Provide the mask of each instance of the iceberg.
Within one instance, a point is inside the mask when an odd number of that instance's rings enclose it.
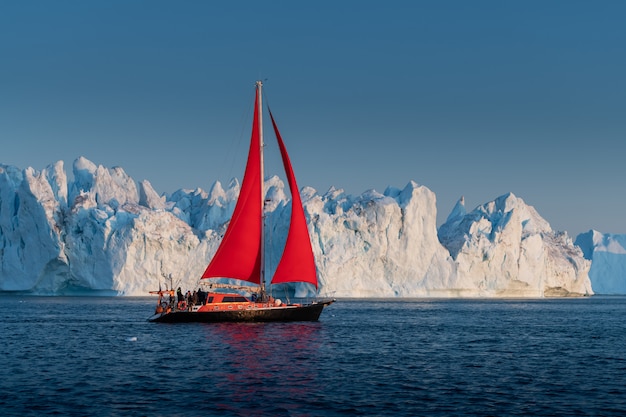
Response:
[[[480,295],[488,295],[510,297],[533,297],[591,295],[593,291],[588,275],[591,264],[584,257],[582,251],[565,232],[553,231],[548,222],[543,219],[532,206],[526,204],[521,198],[509,193],[466,213],[463,198],[459,201],[446,221],[439,229],[439,238],[454,260],[457,279],[466,285],[470,293],[475,294],[477,288]]]
[[[588,274],[591,263],[565,233],[552,231],[549,225],[534,209],[512,194],[508,194],[468,212],[461,198],[439,230],[436,223],[436,195],[426,187],[411,181],[403,188],[388,187],[382,194],[372,189],[358,196],[347,195],[342,189],[332,188],[322,195],[309,186],[302,189],[302,198],[318,269],[321,295],[341,297],[536,297],[594,294]],[[73,180],[69,181],[62,160],[39,171],[0,165],[0,290],[50,294],[73,294],[87,291],[123,295],[143,295],[169,283],[189,289],[197,288],[199,278],[216,250],[233,211],[241,186],[235,178],[226,187],[217,181],[209,191],[181,189],[169,195],[159,195],[147,180],[136,183],[121,167],[106,168],[81,157],[73,162]],[[281,248],[285,241],[275,237],[287,226],[290,213],[290,201],[279,177],[266,178],[268,231],[265,244]],[[311,289],[301,284],[294,284],[293,291],[300,296],[311,295]],[[268,257],[270,270],[279,260]]]
[[[605,234],[591,229],[589,232],[579,234],[575,240],[575,244],[581,247],[585,258],[592,261],[589,277],[595,292],[599,294],[611,295],[626,294],[626,235],[622,234]]]

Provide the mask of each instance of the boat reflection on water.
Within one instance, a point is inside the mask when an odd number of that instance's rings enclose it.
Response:
[[[320,349],[323,345],[323,324],[319,322],[289,322],[287,323],[216,323],[201,326],[206,330],[206,338],[220,351],[219,356],[223,361],[216,365],[217,369],[211,369],[209,377],[214,381],[213,388],[223,394],[223,401],[216,404],[216,409],[241,412],[240,403],[251,404],[258,403],[258,412],[285,411],[302,415],[304,403],[298,404],[292,400],[298,398],[305,399],[314,397],[321,389],[317,367],[322,362]]]

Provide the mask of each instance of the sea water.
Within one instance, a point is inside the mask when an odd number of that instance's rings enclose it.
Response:
[[[571,299],[503,300],[341,300],[325,309],[317,323],[214,324],[159,324],[145,321],[153,313],[155,298],[91,297],[62,298],[7,295],[0,297],[0,355],[2,374],[0,378],[0,415],[7,416],[77,415],[84,416],[331,416],[369,415],[373,416],[526,415],[624,415],[626,411],[626,297],[591,297]]]

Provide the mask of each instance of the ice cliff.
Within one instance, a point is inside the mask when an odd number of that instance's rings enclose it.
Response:
[[[322,196],[311,188],[304,188],[302,195],[320,278],[320,294],[341,297],[426,297],[430,296],[503,297],[533,297],[593,294],[588,274],[590,263],[564,233],[554,232],[533,208],[510,193],[467,213],[461,199],[439,231],[436,225],[436,197],[428,188],[411,182],[404,189],[388,188],[383,194],[372,190],[355,197],[333,188]],[[73,163],[73,180],[69,181],[61,161],[40,171],[0,165],[0,290],[55,294],[95,291],[125,295],[143,295],[167,282],[166,277],[171,277],[174,283],[188,289],[197,288],[198,279],[218,245],[234,207],[240,185],[235,179],[225,188],[217,181],[210,190],[180,190],[169,196],[159,196],[147,180],[137,183],[120,168],[106,168],[81,157]],[[281,251],[290,210],[289,200],[280,179],[273,177],[267,180],[269,234],[267,244]],[[278,262],[277,255],[267,259],[270,268]],[[296,287],[296,293],[304,295],[308,288]]]
[[[463,282],[470,294],[483,294],[507,296],[559,296],[593,293],[588,275],[590,262],[584,258],[581,249],[574,245],[566,233],[553,231],[548,224],[533,207],[525,204],[523,200],[509,193],[466,213],[462,198],[457,204],[445,223],[439,228],[439,240],[448,249],[454,261],[455,274],[459,282]]]
[[[626,294],[626,235],[620,234],[604,234],[594,230],[577,235],[575,243],[582,248],[585,258],[592,261],[589,277],[595,292],[598,294],[605,294],[609,295],[620,294]]]

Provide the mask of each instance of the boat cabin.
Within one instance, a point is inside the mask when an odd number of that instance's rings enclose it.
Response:
[[[217,293],[209,293],[206,300],[206,304],[219,303],[225,303],[252,302],[245,297],[239,294]]]

